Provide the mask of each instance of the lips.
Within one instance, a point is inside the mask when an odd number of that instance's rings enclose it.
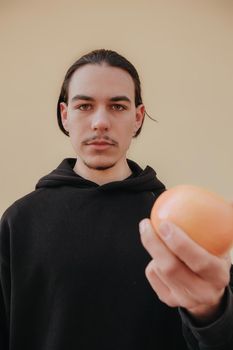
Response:
[[[114,145],[112,143],[104,142],[91,142],[93,143],[88,143],[88,145],[103,145],[101,146],[106,145]]]
[[[108,140],[102,139],[97,139],[95,140],[87,141],[85,144],[92,149],[96,151],[103,151],[107,150],[115,145],[114,143]]]
[[[90,141],[85,144],[90,145],[98,145],[103,146],[110,145],[114,145],[114,143],[106,140],[92,140],[94,141]]]

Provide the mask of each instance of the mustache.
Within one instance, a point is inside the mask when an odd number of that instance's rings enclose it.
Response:
[[[84,144],[85,144],[96,141],[105,140],[108,142],[112,143],[114,145],[118,145],[118,142],[115,140],[106,135],[102,136],[94,135],[96,136],[93,136],[84,140],[84,141],[81,142]]]

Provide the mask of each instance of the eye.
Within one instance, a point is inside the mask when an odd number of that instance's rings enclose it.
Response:
[[[83,111],[87,111],[91,109],[92,107],[92,105],[90,104],[82,104],[78,106],[74,109],[77,109]]]
[[[126,107],[123,105],[118,104],[114,104],[113,106],[112,104],[112,109],[117,111],[121,111],[126,110]]]

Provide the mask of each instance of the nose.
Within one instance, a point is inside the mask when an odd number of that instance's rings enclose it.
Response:
[[[92,130],[98,131],[96,130],[103,131],[108,131],[110,127],[110,121],[108,113],[104,108],[100,108],[93,114],[92,123]]]

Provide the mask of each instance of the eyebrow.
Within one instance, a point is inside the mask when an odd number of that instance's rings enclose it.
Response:
[[[121,95],[123,96],[117,96],[110,98],[110,101],[115,101],[113,102],[121,101],[125,101],[131,103],[131,101],[127,96]]]
[[[78,94],[79,95],[75,95],[71,100],[73,102],[79,100],[95,101],[96,100],[92,97],[86,95],[82,95]],[[110,101],[114,102],[121,101],[125,101],[131,103],[131,101],[128,97],[124,95],[119,95],[121,96],[115,96],[110,98]]]

